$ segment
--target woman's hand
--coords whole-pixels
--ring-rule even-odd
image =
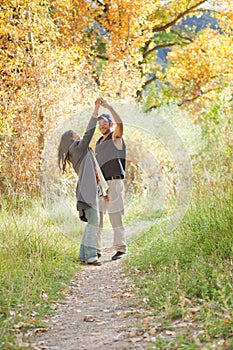
[[[103,196],[103,199],[107,202],[109,202],[110,198],[109,200],[109,195],[105,195],[107,196]]]
[[[92,115],[93,118],[97,118],[98,116],[99,108],[101,104],[101,98],[97,98],[95,102],[95,106],[94,111]]]
[[[102,99],[101,98],[97,98],[95,102],[95,106],[100,106],[100,105],[102,101]]]

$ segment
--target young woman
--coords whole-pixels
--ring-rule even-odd
[[[95,131],[99,108],[102,100],[99,97],[95,102],[95,109],[86,129],[84,136],[82,138],[72,130],[70,130],[64,133],[61,138],[58,151],[58,162],[60,169],[64,172],[66,168],[67,162],[71,164],[78,176],[78,182],[76,191],[77,201],[77,209],[79,212],[79,218],[87,223],[82,237],[79,254],[79,259],[83,262],[94,265],[102,265],[98,260],[98,258],[96,246],[97,234],[99,223],[99,208],[97,188],[97,179],[94,156],[92,151],[89,146],[91,140]]]

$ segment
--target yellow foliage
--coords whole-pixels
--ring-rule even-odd
[[[179,47],[173,50],[168,56],[170,64],[166,77],[167,81],[171,83],[175,92],[181,99],[185,100],[194,99],[203,95],[207,98],[211,98],[211,92],[219,88],[224,82],[231,81],[233,76],[233,64],[232,60],[233,44],[233,38],[225,34],[221,34],[213,29],[206,29],[199,33],[196,39],[191,43],[185,47]]]

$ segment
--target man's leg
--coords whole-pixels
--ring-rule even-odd
[[[109,217],[114,233],[113,245],[114,249],[118,252],[126,253],[127,251],[126,239],[125,234],[125,229],[123,223],[123,212],[121,211],[122,212],[113,213],[109,213]]]
[[[109,197],[110,199],[108,205],[108,212],[110,221],[114,232],[113,247],[117,251],[116,256],[111,257],[114,260],[120,258],[127,250],[125,234],[125,230],[123,222],[124,208],[124,184],[123,180],[115,179],[117,180],[112,180],[108,181],[109,189]]]

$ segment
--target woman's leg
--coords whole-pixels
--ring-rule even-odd
[[[96,245],[98,226],[99,228],[99,213],[98,209],[94,208],[89,208],[85,210],[86,217],[88,221],[84,231],[80,247],[79,258],[84,261],[88,263],[98,260],[97,253]]]
[[[99,216],[100,222],[99,220],[99,225],[97,233],[97,250],[99,254],[101,254],[103,246],[101,245],[103,245],[102,241],[103,227],[103,223],[104,215],[102,211],[99,212]]]

